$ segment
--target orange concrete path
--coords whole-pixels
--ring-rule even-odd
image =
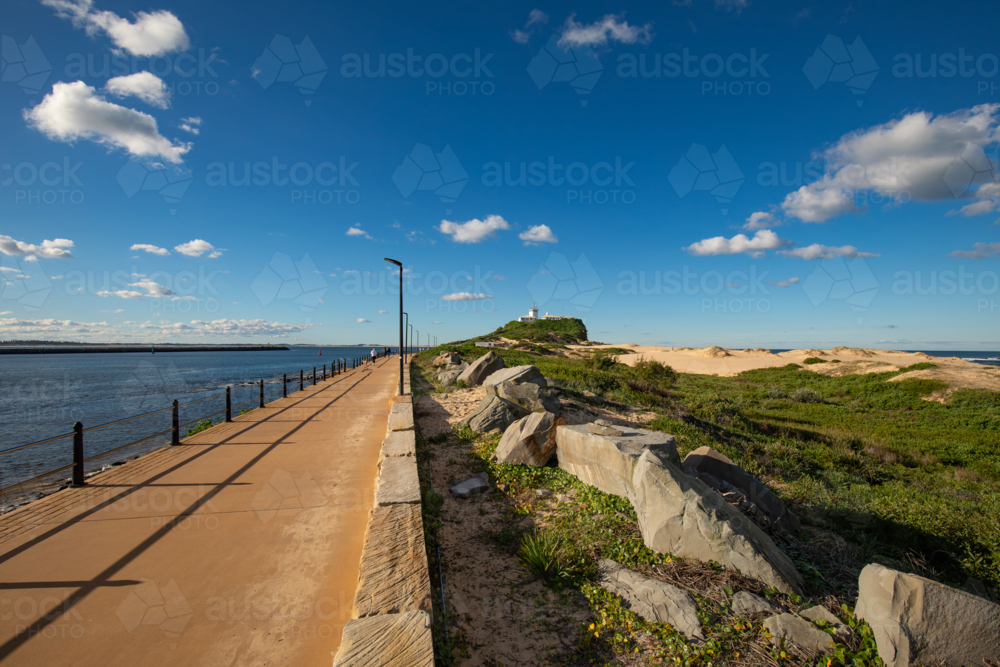
[[[89,479],[87,487],[64,490],[0,517],[0,665],[65,666],[330,665],[351,611],[368,511],[372,507],[376,463],[398,377],[398,359],[394,357],[343,374],[186,439],[180,446],[162,449]]]

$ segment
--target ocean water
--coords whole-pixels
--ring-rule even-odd
[[[335,360],[363,356],[370,352],[370,347],[293,347],[286,351],[45,354],[0,355],[0,451],[71,432],[77,420],[87,428],[169,407],[174,399],[179,400],[181,424],[224,409],[224,388],[232,386],[234,414],[238,412],[236,405],[249,400],[247,407],[257,407],[258,380],[267,381],[288,373],[290,394],[297,390],[300,369],[309,378],[315,365],[318,375]],[[0,455],[0,489],[72,463],[72,437]],[[171,414],[168,410],[83,434],[86,458],[170,428]],[[86,464],[89,471],[161,447],[169,443],[169,433]],[[280,396],[281,384],[265,385],[268,402]],[[69,478],[70,469],[45,480],[51,486]],[[22,490],[0,496],[0,506],[16,501]],[[217,395],[192,405],[182,404]]]

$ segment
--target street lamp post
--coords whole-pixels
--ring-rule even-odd
[[[406,323],[404,327],[404,345],[408,346],[409,327],[408,320],[408,313],[404,312],[403,314],[406,318]],[[400,349],[400,353],[405,355],[404,348]]]
[[[403,380],[404,366],[402,354],[403,348],[403,270],[401,262],[393,259],[383,258],[388,262],[397,266],[399,270],[399,343],[400,347],[399,364],[399,373],[398,396],[404,395],[404,385]]]
[[[415,330],[416,338],[416,342],[418,350],[419,352],[420,344],[419,346],[420,341],[419,330]]]

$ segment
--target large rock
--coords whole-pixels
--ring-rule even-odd
[[[868,564],[859,577],[859,595],[856,611],[858,617],[867,621],[873,631],[879,654],[887,667],[905,667],[912,664],[943,665],[949,667],[986,664],[988,660],[1000,661],[1000,606],[969,593],[911,574],[906,574],[875,564]]]
[[[691,595],[685,590],[661,581],[644,577],[607,559],[599,561],[600,575],[598,582],[602,587],[622,598],[627,608],[648,622],[667,623],[691,639],[704,640],[701,624],[696,615],[697,607]]]
[[[375,507],[370,511],[352,616],[354,618],[419,610],[432,611],[430,584],[425,547],[421,507],[416,504]]]
[[[560,411],[560,402],[549,390],[532,383],[517,383],[506,381],[494,387],[487,387],[487,394],[492,393],[504,399],[517,405],[530,412],[551,412],[558,415]]]
[[[490,375],[483,381],[483,385],[486,389],[488,393],[496,393],[495,388],[499,385],[505,382],[520,383],[532,383],[542,387],[546,387],[546,382],[538,368],[532,365],[524,365],[508,368],[501,368]]]
[[[557,447],[559,466],[585,482],[607,493],[631,498],[633,473],[640,457],[646,450],[653,452],[658,458],[680,466],[680,461],[673,436],[661,432],[623,427],[621,436],[609,436],[592,433],[586,424],[561,426],[557,427]]]
[[[470,415],[460,423],[470,427],[475,432],[488,432],[496,428],[506,430],[512,423],[528,414],[526,410],[497,396],[487,395],[481,401]]]
[[[351,620],[345,625],[341,642],[333,663],[334,667],[434,667],[434,654],[430,615],[421,609],[400,614],[391,614]]]
[[[702,473],[727,483],[742,493],[750,504],[759,510],[768,523],[774,527],[792,533],[797,532],[801,527],[798,519],[785,504],[769,489],[753,476],[746,472],[723,454],[710,447],[704,446],[698,448],[687,455],[683,461],[683,467],[686,472],[690,470]],[[715,486],[709,479],[701,478],[711,486]]]
[[[461,370],[448,370],[437,375],[437,378],[442,386],[451,386],[456,384],[458,378],[462,372]]]
[[[432,364],[436,366],[442,366],[453,365],[461,363],[461,357],[456,353],[446,352],[439,355],[433,360]]]
[[[767,612],[776,612],[781,609],[766,599],[758,596],[746,591],[739,591],[734,594],[732,602],[732,611],[737,614],[751,614]]]
[[[672,462],[663,460],[651,451],[645,451],[635,466],[632,482],[633,492],[630,499],[637,512],[639,526],[646,546],[658,552],[707,561],[713,560],[730,569],[736,569],[784,592],[802,594],[804,581],[792,562],[756,524],[729,504],[703,482],[685,474]]]
[[[556,450],[556,427],[566,422],[551,412],[535,412],[510,425],[505,432],[495,452],[495,459],[500,462],[544,466]]]
[[[808,657],[829,653],[834,649],[835,643],[834,637],[818,628],[811,622],[791,613],[784,613],[767,618],[764,622],[764,626],[770,633],[772,643],[777,647],[784,638],[787,647],[792,649],[801,656]]]
[[[478,386],[493,373],[505,367],[504,360],[491,350],[485,355],[479,358],[460,374],[458,379],[465,382],[466,386]]]

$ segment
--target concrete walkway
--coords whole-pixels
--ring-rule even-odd
[[[377,459],[398,377],[398,358],[393,357],[338,376],[182,441],[181,446],[159,450],[88,480],[88,487],[61,491],[0,518],[0,664],[25,665],[163,666],[168,665],[330,665],[351,612],[368,512],[372,508]]]

